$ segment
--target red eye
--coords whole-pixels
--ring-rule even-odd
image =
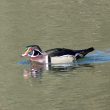
[[[29,52],[33,51],[33,48],[31,48],[30,47]]]

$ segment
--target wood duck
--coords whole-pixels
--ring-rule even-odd
[[[42,51],[40,47],[37,45],[30,45],[26,47],[26,50],[22,56],[27,57],[29,57],[30,60],[33,61],[41,63],[52,64],[59,64],[72,63],[72,62],[77,60],[78,59],[82,58],[87,54],[90,52],[91,52],[95,49],[92,47],[86,49],[78,50],[74,50],[63,48],[56,48],[44,51]]]

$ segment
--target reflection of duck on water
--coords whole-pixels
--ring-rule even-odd
[[[94,49],[93,47],[86,49],[78,50],[74,50],[63,48],[56,48],[45,51],[42,51],[40,47],[37,45],[29,45],[31,46],[27,46],[26,49],[25,53],[23,54],[22,55],[22,56],[29,57],[31,61],[35,61],[40,63],[53,64],[62,64],[71,63],[76,60],[84,57],[85,55],[94,50]]]
[[[25,79],[28,79],[29,77],[40,78],[42,77],[42,74],[44,70],[44,65],[40,63],[34,62],[34,61],[29,63],[31,63],[31,68],[27,69],[24,70],[23,75]]]
[[[32,64],[31,63],[31,68],[25,69],[24,70],[23,75],[25,79],[29,79],[31,77],[41,79],[43,75],[42,74],[46,71],[44,70],[48,70],[45,68],[45,64],[43,64],[35,62],[31,62]],[[53,65],[48,68],[49,72],[50,72],[54,73],[52,72],[56,73],[58,72],[59,73],[63,73],[61,72],[65,73],[63,72],[74,71],[72,70],[80,67],[86,67],[93,68],[93,66],[89,64],[84,64],[82,65],[75,65],[77,66],[73,65]]]

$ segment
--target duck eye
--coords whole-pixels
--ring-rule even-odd
[[[34,56],[40,55],[42,54],[38,51],[34,50]]]

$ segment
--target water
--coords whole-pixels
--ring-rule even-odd
[[[89,67],[85,66],[80,67],[67,72],[44,71],[41,78],[29,78],[28,80],[24,79],[23,75],[24,69],[29,67],[27,65],[21,66],[16,63],[24,59],[20,56],[25,46],[33,44],[37,44],[41,46],[42,49],[46,50],[52,48],[59,47],[63,47],[73,49],[81,49],[93,46],[98,50],[102,51],[110,48],[110,43],[110,30],[109,32],[110,24],[109,26],[110,18],[110,1],[98,0],[92,1],[94,0],[59,0],[61,1],[53,0],[21,0],[17,1],[13,0],[1,0],[0,5],[0,48],[1,52],[0,57],[1,57],[0,70],[0,110],[48,110],[109,110],[110,106],[110,87],[109,89],[110,82],[110,78],[109,67],[110,63],[93,64]]]

